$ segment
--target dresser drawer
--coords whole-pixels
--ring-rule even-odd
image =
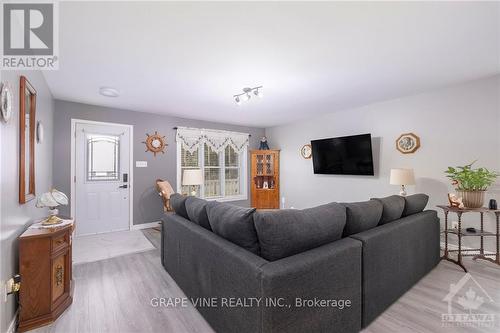
[[[56,252],[60,250],[69,246],[69,235],[68,233],[64,233],[64,234],[52,238],[52,253]]]

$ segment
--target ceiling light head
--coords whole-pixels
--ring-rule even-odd
[[[264,97],[263,96],[263,93],[261,89],[260,91],[258,87],[257,89],[254,90],[254,95],[260,98]]]
[[[99,89],[99,93],[104,96],[107,97],[116,97],[120,96],[120,94],[118,90],[114,88],[108,87],[102,87]]]
[[[241,100],[239,96],[234,96],[234,99],[237,105],[240,105],[241,104]]]

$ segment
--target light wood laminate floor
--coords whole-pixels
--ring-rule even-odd
[[[156,250],[109,259],[97,262],[75,265],[73,273],[75,285],[73,304],[54,324],[32,331],[37,333],[54,332],[58,333],[137,332],[214,332],[193,306],[173,308],[155,308],[150,305],[151,297],[185,297],[182,292],[171,277],[164,270],[160,262],[160,233],[152,228],[143,231],[146,236],[155,245]],[[458,327],[442,327],[441,314],[447,313],[448,305],[443,299],[449,291],[450,283],[457,283],[465,274],[458,266],[448,262],[442,262],[431,272],[365,329],[362,333],[445,332],[498,332],[500,319],[500,267],[491,263],[467,259],[464,263],[474,278],[494,301],[486,300],[476,312],[496,314],[494,328]],[[481,297],[485,298],[477,286],[471,286]],[[467,313],[455,302],[453,306],[459,311]],[[468,281],[466,288],[473,282]]]

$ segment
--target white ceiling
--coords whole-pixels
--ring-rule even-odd
[[[213,121],[267,127],[282,124],[319,114],[336,111],[500,73],[500,3],[430,2],[371,3],[241,2],[196,3],[150,2],[61,2],[60,7],[60,70],[44,73],[55,98],[85,103]],[[254,99],[237,107],[231,97],[245,86],[263,85],[265,97],[260,100]],[[117,98],[106,98],[97,93],[102,85],[117,88],[122,94]]]

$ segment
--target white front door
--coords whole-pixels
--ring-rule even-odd
[[[99,233],[129,229],[130,217],[130,188],[131,184],[130,173],[130,155],[131,135],[130,127],[121,125],[80,123],[77,122],[75,128],[75,192],[76,198],[73,198],[75,205],[75,218],[77,222],[76,234],[82,235]]]

